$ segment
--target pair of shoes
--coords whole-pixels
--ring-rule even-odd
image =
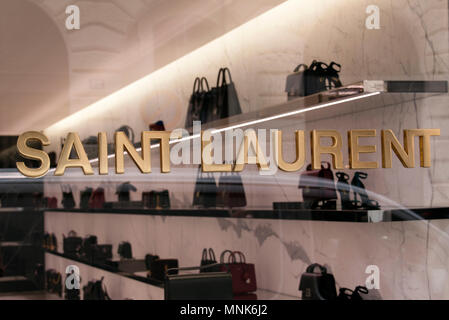
[[[380,209],[379,203],[375,200],[370,199],[366,191],[365,186],[361,180],[367,178],[369,174],[362,172],[355,172],[352,180],[351,181],[351,185],[349,185],[349,175],[343,172],[337,172],[336,175],[338,179],[337,184],[337,188],[340,194],[341,201],[342,205],[342,209],[346,210],[355,209],[367,209],[376,210]],[[354,200],[350,200],[350,192],[352,188]],[[357,200],[359,196],[360,200]]]

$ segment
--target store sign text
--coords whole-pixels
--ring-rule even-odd
[[[184,136],[179,133],[163,131],[145,131],[141,133],[141,148],[140,153],[128,139],[124,132],[114,133],[115,151],[115,172],[122,175],[125,171],[125,153],[131,158],[142,173],[146,174],[151,173],[151,140],[159,140],[160,172],[167,173],[171,171],[171,162],[178,164],[201,164],[203,172],[241,172],[247,164],[256,164],[262,174],[272,174],[278,169],[288,172],[299,171],[306,163],[306,145],[305,132],[301,130],[294,131],[296,160],[289,162],[284,159],[283,134],[281,130],[270,130],[270,158],[265,151],[266,132],[260,130],[248,129],[244,131],[237,129],[225,131],[227,139],[229,134],[232,141],[236,140],[236,157],[232,156],[233,161],[224,163],[221,157],[223,146],[226,150],[226,143],[222,144],[221,134],[215,130],[199,131],[197,139],[179,139]],[[375,169],[381,167],[377,161],[362,161],[359,155],[377,153],[377,145],[361,144],[359,138],[373,138],[377,136],[376,129],[358,129],[347,131],[347,147],[344,148],[342,136],[337,130],[310,130],[310,157],[312,166],[315,170],[320,168],[323,155],[330,155],[334,169]],[[380,138],[382,161],[381,168],[392,168],[393,153],[399,159],[405,168],[415,168],[415,138],[419,139],[420,166],[428,169],[431,165],[431,136],[440,136],[440,129],[408,129],[403,131],[403,143],[401,143],[392,130],[381,130]],[[44,147],[50,145],[50,141],[43,133],[31,131],[22,134],[18,139],[17,145],[18,151],[22,157],[40,162],[39,168],[28,168],[24,162],[16,162],[17,169],[26,177],[40,177],[48,173],[50,166],[50,159],[45,151],[30,147],[27,143],[31,140],[39,140]],[[62,176],[67,168],[79,168],[87,175],[93,175],[94,171],[78,134],[72,131],[67,137],[54,172],[54,176]],[[107,133],[101,131],[98,135],[98,174],[105,175],[109,173]],[[193,163],[190,156],[190,140],[198,140],[193,142]],[[348,155],[349,164],[345,165],[343,159],[344,152]],[[75,159],[69,159],[73,149],[79,157]],[[325,139],[330,140],[329,144],[322,144]],[[171,149],[169,144],[176,142]],[[240,134],[235,134],[239,130]]]

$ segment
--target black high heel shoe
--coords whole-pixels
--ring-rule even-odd
[[[358,202],[357,197],[357,193],[360,197],[361,207],[365,209],[369,209],[376,210],[380,209],[379,203],[375,200],[373,200],[369,199],[368,195],[365,189],[365,186],[361,180],[362,179],[366,179],[368,175],[367,173],[361,172],[355,172],[354,176],[351,182],[351,184],[353,187],[354,198],[354,202],[357,203]]]

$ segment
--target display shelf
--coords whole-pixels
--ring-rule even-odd
[[[261,123],[284,118],[295,119],[299,114],[308,122],[335,117],[350,113],[355,113],[386,106],[401,104],[411,100],[424,98],[433,95],[448,93],[448,81],[409,81],[387,80],[365,80],[353,84],[303,97],[298,97],[286,102],[262,109],[241,114],[211,122],[202,125],[202,129],[206,128],[225,129],[229,127],[235,128],[259,125]]]
[[[136,274],[130,274],[123,272],[112,271],[108,266],[105,266],[96,264],[92,264],[82,260],[56,252],[47,250],[46,253],[62,258],[81,263],[94,268],[113,273],[117,275],[148,284],[164,290],[164,285],[162,281],[158,281],[153,279],[149,279],[144,276],[145,272],[136,272]],[[259,289],[255,293],[257,296],[258,300],[300,300],[299,296],[295,296],[278,293],[269,290]]]
[[[295,210],[281,209],[283,210],[259,210],[231,209],[227,210],[221,209],[168,209],[162,210],[140,209],[93,209],[89,210],[73,209],[52,209],[46,210],[46,212],[59,213],[83,213],[99,214],[132,215],[167,216],[191,217],[204,218],[243,218],[277,220],[298,220],[321,221],[348,222],[370,223],[377,222],[404,221],[442,219],[449,219],[449,208],[445,207],[439,207],[435,208],[423,208],[409,209],[405,208],[378,210]]]
[[[46,253],[61,257],[70,260],[99,269],[122,276],[127,278],[146,283],[147,284],[161,288],[163,288],[163,282],[156,279],[149,278],[117,270],[109,265],[96,262],[90,262],[80,258],[49,250],[45,250]]]

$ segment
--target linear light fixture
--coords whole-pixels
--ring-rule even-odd
[[[367,93],[352,97],[345,98],[337,101],[333,101],[324,103],[318,105],[295,110],[255,120],[253,120],[217,129],[213,129],[211,132],[212,134],[219,133],[231,130],[250,126],[278,119],[300,114],[321,109],[326,108],[340,104],[358,100],[374,96],[379,94],[382,92],[373,92],[371,93]],[[194,139],[200,138],[200,134],[195,134],[193,135],[184,137],[177,139],[172,140],[168,143],[174,144]],[[0,174],[0,179],[23,178],[26,177],[17,173],[17,175],[13,175],[1,176]],[[90,163],[97,163],[99,159],[97,158],[89,160]],[[152,149],[160,147],[160,144],[155,144],[151,146],[151,150]],[[108,159],[115,158],[115,154],[108,155]],[[54,172],[56,170],[53,168],[48,171],[48,173]],[[136,151],[140,152],[142,148],[136,148]],[[128,152],[124,152],[125,156]]]

